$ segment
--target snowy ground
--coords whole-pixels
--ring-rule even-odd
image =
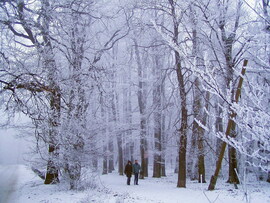
[[[222,203],[231,203],[246,202],[244,193],[241,187],[237,190],[233,189],[232,185],[220,184],[225,182],[219,179],[220,183],[215,191],[207,191],[208,184],[199,184],[195,182],[187,182],[187,188],[176,188],[177,175],[173,174],[168,175],[168,177],[159,179],[149,178],[143,180],[139,180],[139,185],[126,185],[126,178],[115,173],[101,176],[98,182],[99,187],[95,189],[90,189],[82,191],[70,191],[65,184],[59,186],[55,185],[44,185],[40,178],[35,175],[28,167],[21,165],[15,165],[3,166],[0,166],[0,203],[50,203],[71,203],[76,202],[81,203],[96,202],[100,203],[104,202],[113,203],[166,203],[205,203],[211,202]],[[248,198],[249,202],[260,203],[270,203],[270,184],[265,182],[247,183]]]

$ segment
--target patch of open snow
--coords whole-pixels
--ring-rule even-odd
[[[18,175],[13,175],[15,181],[10,181],[14,183],[14,187],[9,192],[0,187],[3,193],[9,193],[8,197],[9,202],[18,203],[35,203],[39,202],[48,203],[87,203],[91,202],[100,203],[143,203],[178,203],[182,202],[189,203],[206,203],[210,202],[223,203],[227,202],[234,203],[246,202],[244,192],[239,185],[239,190],[233,189],[232,185],[224,183],[224,180],[218,180],[217,189],[213,191],[207,191],[208,183],[200,184],[194,181],[187,181],[187,188],[176,188],[177,174],[170,173],[167,177],[159,178],[147,178],[143,180],[139,179],[139,185],[126,185],[126,176],[119,176],[116,172],[106,175],[100,176],[100,181],[99,186],[95,189],[89,189],[82,191],[72,191],[68,190],[68,186],[64,184],[56,185],[44,185],[42,180],[32,172],[30,168],[22,165],[18,165],[14,173]],[[248,191],[248,201],[256,203],[270,203],[270,190],[269,183],[262,182],[247,183]],[[12,171],[10,167],[4,166],[0,166],[0,179],[2,180],[4,172],[6,170]]]
[[[245,196],[243,190],[239,189],[238,190],[234,189],[232,185],[228,184],[224,184],[224,181],[220,180],[218,181],[223,182],[224,186],[217,185],[217,190],[211,191],[207,191],[208,183],[200,184],[194,181],[187,181],[187,188],[176,188],[177,174],[171,174],[167,177],[157,179],[155,178],[147,178],[143,180],[139,180],[139,185],[125,185],[126,181],[125,177],[114,174],[109,175],[104,175],[101,177],[105,186],[109,188],[120,197],[122,193],[124,202],[147,202],[178,203],[182,202],[193,203],[197,203],[221,202],[219,203],[227,202],[234,203],[245,202]],[[254,185],[250,185],[250,192],[248,197],[253,201],[250,202],[263,203],[270,202],[270,195],[269,197],[270,192],[269,183],[260,183],[264,185],[258,193],[254,192]]]

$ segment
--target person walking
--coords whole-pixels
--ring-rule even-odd
[[[128,164],[126,164],[124,172],[127,177],[127,185],[130,185],[131,178],[133,170],[132,163],[129,159],[127,163]]]
[[[139,174],[141,167],[138,162],[138,160],[135,160],[135,163],[133,165],[133,172],[135,176],[134,181],[134,185],[138,185],[138,180]]]

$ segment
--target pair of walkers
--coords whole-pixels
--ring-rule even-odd
[[[135,160],[135,162],[133,165],[131,161],[128,161],[128,162],[125,167],[124,173],[126,174],[127,178],[127,185],[131,185],[130,184],[132,173],[135,175],[134,181],[134,185],[138,185],[138,180],[139,174],[141,167],[138,162],[138,160]]]

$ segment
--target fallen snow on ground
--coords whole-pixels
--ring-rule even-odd
[[[203,184],[199,184],[196,182],[188,181],[187,188],[176,188],[177,176],[171,172],[167,177],[158,179],[152,178],[147,178],[143,180],[139,180],[139,185],[126,185],[126,177],[120,176],[116,173],[100,176],[97,183],[98,187],[81,191],[70,191],[66,184],[54,185],[44,185],[41,179],[34,174],[29,167],[20,165],[15,168],[12,166],[0,166],[0,180],[7,174],[14,173],[14,179],[10,179],[12,187],[8,190],[8,182],[6,187],[1,186],[0,191],[8,193],[5,196],[7,202],[18,203],[73,203],[86,203],[90,202],[101,203],[105,202],[112,203],[198,203],[207,203],[209,202],[224,203],[228,202],[233,203],[246,202],[246,197],[243,189],[240,185],[238,190],[234,189],[232,185],[228,184],[225,184],[223,180],[218,180],[218,184],[215,191],[207,191],[208,183]],[[270,203],[270,184],[265,182],[255,182],[247,184],[247,196],[249,202],[260,203]],[[7,173],[3,173],[3,170],[8,170],[13,172]]]
[[[205,203],[214,202],[219,203],[223,203],[228,202],[233,203],[246,202],[246,197],[243,189],[239,188],[238,190],[234,189],[232,185],[228,184],[224,184],[224,181],[220,181],[223,182],[224,186],[217,185],[216,191],[207,191],[208,183],[200,184],[195,181],[189,181],[186,188],[176,188],[177,174],[171,174],[164,178],[159,179],[153,178],[148,178],[144,180],[139,180],[139,185],[125,185],[126,179],[125,177],[120,177],[116,174],[102,175],[101,178],[104,183],[117,198],[118,202],[140,202],[171,203]],[[248,185],[248,201],[256,203],[263,203],[270,202],[270,184],[265,182],[260,182],[256,184]]]

